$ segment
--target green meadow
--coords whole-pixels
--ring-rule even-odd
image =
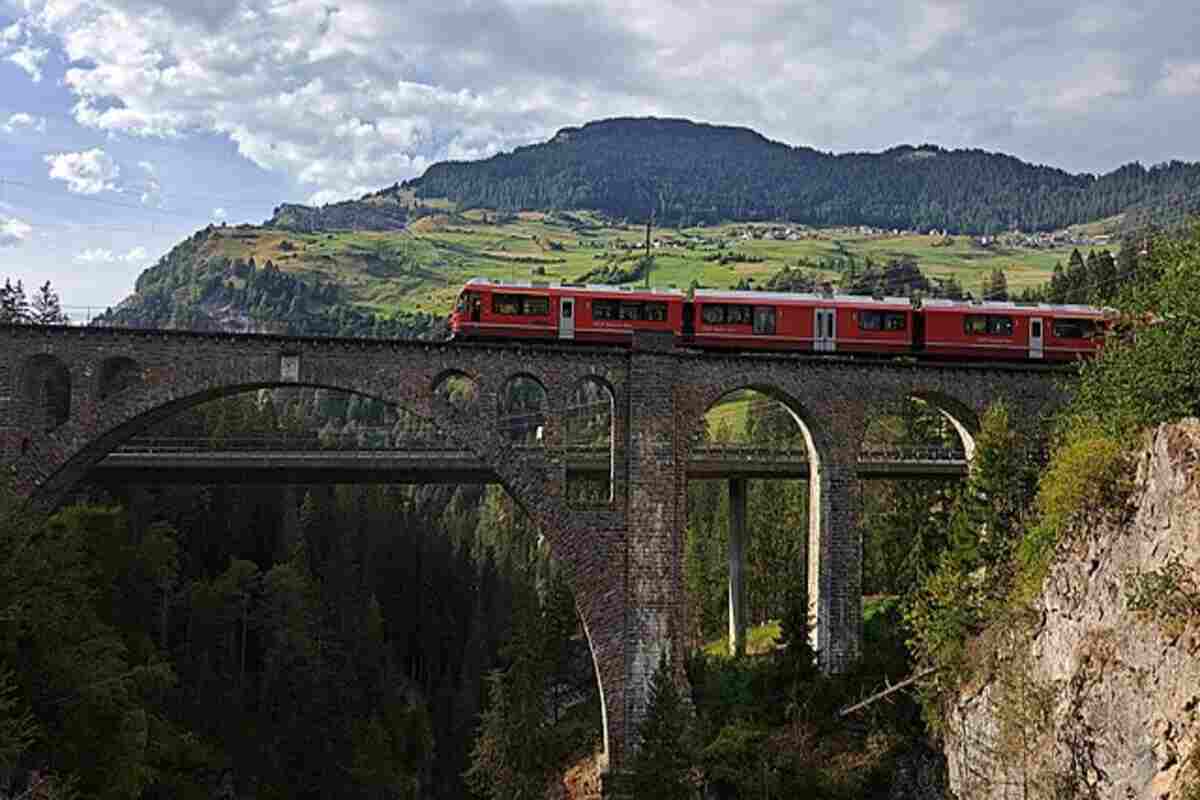
[[[645,227],[610,224],[584,211],[561,215],[531,213],[502,217],[492,212],[474,211],[461,215],[441,215],[419,219],[403,232],[343,232],[306,234],[269,228],[220,228],[207,242],[204,255],[255,259],[260,266],[269,260],[284,271],[344,287],[351,301],[384,312],[399,310],[447,313],[463,283],[472,277],[506,280],[576,281],[605,265],[630,268],[644,252]],[[730,288],[746,279],[759,286],[780,269],[851,254],[863,265],[868,258],[879,265],[900,257],[914,260],[929,277],[955,277],[966,290],[976,290],[995,267],[1005,270],[1011,292],[1047,282],[1056,262],[1068,260],[1070,249],[982,248],[965,235],[948,240],[933,236],[865,234],[856,229],[801,230],[799,241],[744,237],[750,227],[766,230],[787,225],[760,223],[683,229],[657,228],[652,231],[654,263],[649,282],[655,286]]]

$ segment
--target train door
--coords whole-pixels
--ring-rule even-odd
[[[682,310],[682,334],[684,338],[689,340],[693,338],[695,333],[695,305],[691,302],[684,302]]]
[[[925,313],[917,312],[912,313],[913,323],[913,333],[912,348],[914,353],[919,353],[925,350]]]
[[[1032,359],[1043,359],[1043,320],[1040,318],[1031,318],[1030,323],[1029,346],[1029,357]]]
[[[575,303],[575,299],[570,297],[562,297],[560,301],[559,338],[562,339],[573,340],[575,337],[575,316],[574,311]]]
[[[825,309],[817,308],[815,312],[814,341],[814,352],[836,352],[836,309]]]

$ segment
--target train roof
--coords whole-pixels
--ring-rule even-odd
[[[876,297],[865,295],[802,293],[758,291],[754,290],[731,290],[697,289],[694,294],[697,298],[713,300],[739,300],[748,302],[777,301],[835,302],[845,304],[851,303],[868,305],[872,304],[911,307],[911,299],[906,297]]]
[[[1101,315],[1106,313],[1105,309],[1079,304],[1054,304],[1007,301],[975,301],[938,298],[922,300],[922,307],[929,309],[970,310],[981,312],[1063,313]]]
[[[592,291],[613,294],[650,294],[682,297],[685,293],[676,288],[666,288],[654,287],[648,288],[624,285],[583,284],[557,281],[530,281],[526,280],[516,281],[494,280],[477,277],[467,281],[467,286],[484,286],[507,289],[529,289],[538,290],[552,288]]]
[[[694,297],[701,300],[739,301],[749,303],[768,301],[853,304],[896,308],[912,306],[912,298],[894,296],[878,297],[863,295],[778,292],[745,290],[695,289]],[[1112,310],[1079,304],[1054,304],[1007,301],[981,301],[938,298],[922,298],[920,308],[932,310],[1023,313],[1061,313],[1101,316],[1109,314]],[[467,281],[467,286],[485,286],[500,289],[521,289],[542,290],[551,288],[589,291],[611,295],[650,295],[672,297],[684,297],[686,292],[674,287],[666,288],[656,287],[646,288],[627,285],[583,284],[557,281],[495,280],[476,276]]]

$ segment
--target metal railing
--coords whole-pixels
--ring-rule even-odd
[[[341,452],[362,451],[441,452],[460,449],[442,440],[397,438],[391,428],[365,428],[351,435],[321,436],[317,433],[244,435],[227,437],[147,436],[134,437],[116,448],[121,453],[165,454],[225,452]],[[794,463],[808,461],[807,449],[753,445],[708,445],[693,447],[692,460],[718,460],[762,463],[783,462]],[[894,447],[872,446],[860,450],[859,461],[874,463],[959,463],[967,461],[963,449],[940,446],[916,446]],[[609,447],[593,445],[565,445],[560,451],[584,457],[590,456],[601,458],[608,454]],[[382,436],[385,444],[363,445],[361,439]],[[518,445],[516,449],[534,452],[545,450],[541,445]]]

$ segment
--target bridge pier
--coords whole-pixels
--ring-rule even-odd
[[[746,620],[744,576],[746,537],[747,478],[733,478],[728,481],[730,512],[728,535],[728,565],[729,569],[728,592],[728,604],[729,608],[728,631],[730,654],[736,657],[745,654]]]
[[[810,479],[810,523],[808,547],[808,589],[810,640],[823,670],[828,673],[845,672],[860,656],[862,617],[862,548],[861,533],[855,524],[857,493],[853,490],[857,479],[853,464],[822,463]]]

